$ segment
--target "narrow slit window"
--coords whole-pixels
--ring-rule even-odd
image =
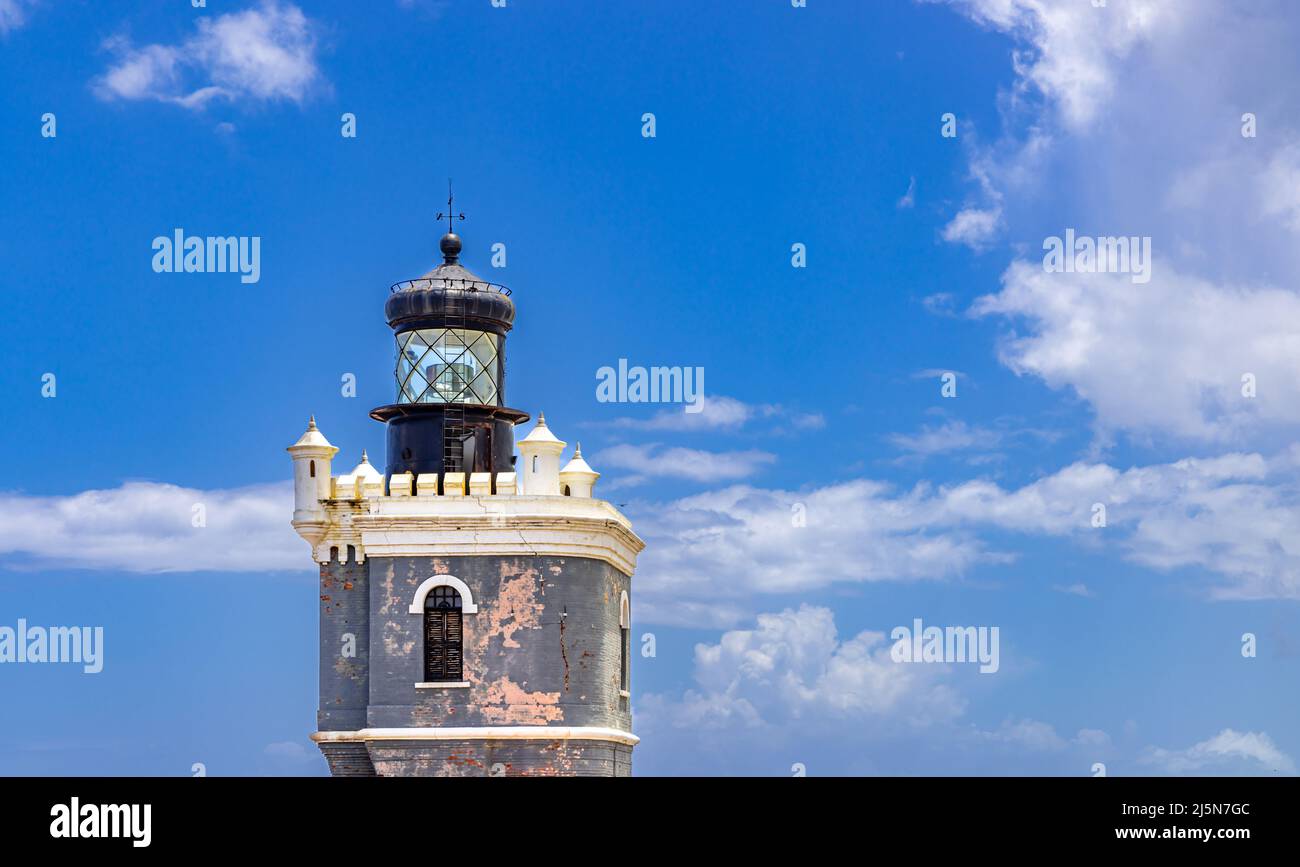
[[[630,630],[626,627],[620,628],[620,690],[624,692],[628,691],[629,687],[629,634]]]

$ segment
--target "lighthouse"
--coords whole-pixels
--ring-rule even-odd
[[[631,580],[643,544],[622,512],[593,494],[599,474],[555,433],[542,413],[516,444],[514,427],[530,423],[530,415],[506,404],[506,342],[516,316],[510,290],[478,277],[461,264],[462,243],[450,224],[439,245],[443,261],[423,276],[393,285],[384,310],[395,340],[394,401],[369,413],[386,427],[387,452],[381,469],[364,453],[350,472],[331,475],[336,449],[312,420],[290,451],[295,479],[294,528],[308,542],[319,569],[319,702],[315,740],[335,776],[628,776],[635,744],[629,703]]]

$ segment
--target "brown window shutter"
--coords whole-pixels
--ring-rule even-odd
[[[462,679],[462,612],[458,610],[449,610],[446,617],[446,632],[444,677],[449,680],[458,681]]]
[[[445,679],[446,659],[446,648],[445,633],[447,612],[443,610],[430,610],[425,612],[425,680],[431,682]]]

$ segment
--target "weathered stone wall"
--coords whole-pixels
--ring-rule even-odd
[[[622,591],[629,590],[629,578],[603,561],[581,558],[545,557],[369,558],[371,629],[369,704],[366,727],[376,728],[438,726],[599,726],[631,731],[629,702],[619,694],[620,662],[619,604]],[[407,613],[419,585],[435,574],[453,575],[469,586],[479,612],[464,615],[464,676],[469,688],[415,689],[423,679],[423,615]]]
[[[382,776],[630,776],[632,747],[625,744],[581,739],[526,742],[524,741],[490,740],[413,742],[373,741],[369,745],[370,755],[375,771]]]
[[[336,556],[320,568],[320,646],[318,731],[355,731],[365,727],[366,709],[369,698],[370,592],[367,563],[358,563],[348,558],[348,552],[346,547],[340,552],[343,562]],[[355,657],[345,657],[345,636],[354,636],[346,644],[355,650]]]
[[[320,671],[320,731],[354,731],[370,728],[501,726],[592,726],[631,732],[629,700],[620,695],[620,597],[630,590],[630,578],[601,560],[565,557],[377,557],[360,564],[350,561],[346,550],[321,568]],[[395,741],[320,744],[333,775],[435,776],[546,775],[630,776],[632,747],[612,741],[558,738],[553,740],[490,739]],[[463,615],[464,678],[468,688],[415,688],[423,679],[423,616],[408,612],[420,584],[433,575],[453,575],[468,586],[479,611]],[[355,636],[355,657],[344,657],[345,635]]]
[[[371,760],[367,745],[363,743],[323,743],[319,745],[327,761],[331,775],[337,777],[363,776],[368,777],[377,776]]]

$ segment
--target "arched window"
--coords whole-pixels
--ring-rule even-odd
[[[538,462],[539,456],[534,454],[532,461],[532,470],[533,474],[538,472]]]
[[[316,478],[316,466],[314,460],[309,462],[310,478]]]
[[[424,681],[429,683],[447,681],[462,681],[463,629],[461,595],[451,586],[435,586],[425,598],[424,624],[425,642]]]
[[[620,632],[620,693],[624,698],[628,696],[630,680],[630,606],[628,594],[624,591],[621,595],[619,616]]]
[[[565,485],[563,492],[564,496],[571,496],[571,491],[569,485]]]

